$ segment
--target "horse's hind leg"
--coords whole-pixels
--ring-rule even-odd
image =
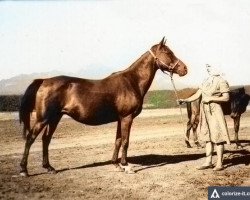
[[[50,121],[44,132],[43,137],[42,135],[43,149],[43,167],[48,170],[49,173],[56,173],[56,170],[50,165],[49,160],[48,151],[48,147],[50,143],[52,136],[55,131],[58,124],[61,118],[61,116],[58,116],[53,118],[53,121]]]
[[[200,148],[202,147],[198,139],[197,131],[198,125],[196,122],[195,125],[194,123],[192,130],[193,128],[193,132],[194,142],[197,147]]]
[[[235,137],[235,139],[236,149],[240,148],[238,147],[243,148],[241,144],[240,145],[238,135],[240,123],[240,117],[242,116],[239,116],[241,115],[237,116],[233,118],[234,122]]]
[[[189,140],[191,127],[192,127],[190,120],[187,122],[187,128],[186,133],[185,142],[187,146],[187,148],[192,148],[192,146],[190,144]]]
[[[199,114],[196,113],[192,115],[191,122],[190,121],[193,133],[193,139],[195,144],[198,148],[202,147],[198,139],[197,130],[199,122]]]
[[[23,157],[20,164],[21,168],[20,175],[23,176],[28,176],[27,166],[29,151],[31,146],[34,142],[39,133],[40,133],[46,124],[43,122],[36,122],[31,130],[28,134],[26,140],[25,147],[23,155]]]

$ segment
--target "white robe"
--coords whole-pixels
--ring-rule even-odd
[[[227,126],[225,118],[220,104],[216,103],[212,102],[214,103],[205,104],[201,103],[200,116],[200,139],[206,142],[221,143],[225,142],[230,145],[230,140]],[[223,92],[224,93],[230,92],[229,91],[229,86],[227,82],[219,75],[215,75],[211,76],[203,82],[200,88],[202,91],[202,98],[206,97],[217,96],[221,96]]]

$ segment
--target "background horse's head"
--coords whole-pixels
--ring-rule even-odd
[[[169,49],[169,47],[165,45],[166,41],[164,36],[163,38],[159,44],[155,45],[151,48],[150,52],[155,59],[155,63],[157,67],[163,71],[167,71],[171,73],[175,73],[179,75],[179,76],[183,76],[187,74],[187,67],[180,59],[175,56],[173,52]]]

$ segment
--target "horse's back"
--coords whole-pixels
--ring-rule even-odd
[[[94,84],[99,82],[101,80],[97,80],[85,79],[76,77],[64,76],[57,76],[53,77],[44,79],[42,86],[45,87],[50,87],[52,89],[56,89],[60,87],[64,87],[69,86],[72,84],[79,84],[83,86],[86,85],[86,87]]]

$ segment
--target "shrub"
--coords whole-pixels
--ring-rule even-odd
[[[0,98],[0,111],[3,112],[8,112],[17,111],[19,110],[20,100],[20,96],[18,95],[1,95]]]

